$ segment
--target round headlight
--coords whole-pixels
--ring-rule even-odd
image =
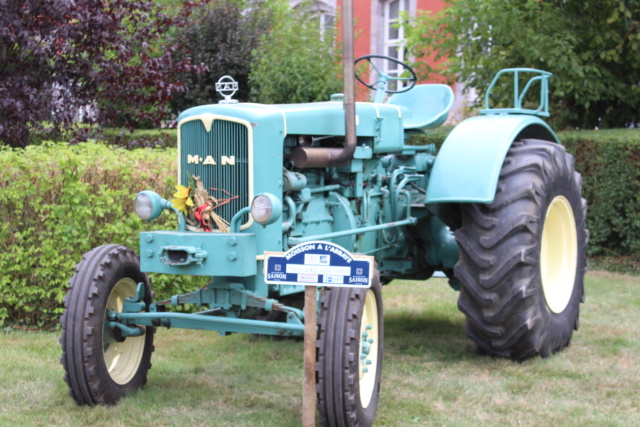
[[[147,194],[141,193],[136,196],[134,205],[134,209],[136,213],[140,218],[144,220],[148,220],[151,216],[153,211],[153,207],[151,198]]]
[[[260,196],[255,197],[251,206],[251,213],[255,221],[262,224],[268,221],[271,216],[273,207],[271,202],[269,198],[263,195],[258,195]]]
[[[282,215],[282,204],[280,200],[272,194],[266,193],[262,193],[254,198],[251,205],[251,215],[255,221],[263,225],[267,225],[276,221]]]
[[[142,220],[149,221],[156,219],[161,213],[167,202],[158,194],[152,191],[142,191],[137,196],[135,200],[134,207],[135,212]]]

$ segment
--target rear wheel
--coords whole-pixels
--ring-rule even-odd
[[[372,424],[377,410],[382,363],[383,339],[383,313],[381,288],[377,269],[370,289],[346,288],[325,288],[318,319],[317,358],[317,384],[318,406],[322,426],[368,426]]]
[[[147,372],[151,368],[150,360],[153,349],[153,327],[146,327],[143,336],[122,337],[119,329],[109,327],[107,316],[109,311],[121,312],[126,298],[135,296],[138,283],[143,283],[145,288],[144,302],[148,305],[152,297],[149,281],[146,275],[140,272],[139,260],[136,254],[126,247],[115,245],[104,245],[89,251],[76,267],[76,272],[70,280],[70,288],[65,298],[65,311],[61,319],[63,333],[60,341],[63,351],[61,362],[65,370],[64,378],[70,389],[69,393],[79,405],[113,404],[125,395],[133,392],[146,383]]]
[[[545,357],[569,345],[573,331],[578,328],[579,306],[584,297],[583,280],[586,269],[586,255],[587,233],[585,229],[586,201],[581,198],[581,176],[575,171],[573,157],[567,153],[561,145],[542,140],[523,140],[514,142],[503,164],[494,201],[490,204],[468,204],[462,206],[462,225],[456,232],[456,238],[460,246],[460,258],[455,268],[455,275],[462,285],[458,305],[467,318],[466,333],[474,341],[479,352],[522,360],[538,354]]]

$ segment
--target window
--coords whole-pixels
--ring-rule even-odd
[[[408,0],[389,0],[383,4],[383,24],[384,28],[383,45],[383,54],[402,62],[406,61],[406,55],[405,48],[401,45],[404,38],[404,28],[396,28],[400,21],[400,12],[409,10]],[[389,61],[385,61],[383,71],[389,75],[395,77],[399,76],[404,71],[402,67]],[[400,89],[404,86],[404,82],[394,81],[389,83],[389,89],[394,90]]]
[[[299,6],[304,11],[310,14],[311,22],[317,22],[319,26],[321,37],[324,37],[325,33],[329,32],[330,34],[334,30],[335,20],[336,0],[314,0],[310,1],[306,0],[289,0],[289,5],[296,10]]]
[[[320,19],[320,25],[321,33],[324,37],[324,35],[327,31],[329,32],[333,31],[335,18],[333,14],[322,12],[319,17]]]

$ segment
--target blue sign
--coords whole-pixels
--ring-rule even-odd
[[[342,247],[328,242],[315,241],[297,245],[285,253],[265,253],[264,268],[265,282],[269,284],[286,284],[310,286],[326,286],[367,288],[371,286],[371,280],[373,272],[373,258],[366,256],[353,256]]]

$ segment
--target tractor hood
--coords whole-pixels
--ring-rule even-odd
[[[248,103],[226,104],[213,104],[195,107],[185,111],[178,117],[178,123],[195,116],[208,115],[230,117],[246,121],[254,127],[269,123],[273,124],[278,123],[281,130],[285,135],[312,135],[316,136],[331,135],[345,135],[345,122],[343,104],[340,100],[314,103],[271,105]],[[402,147],[389,146],[403,141],[403,121],[401,107],[396,105],[365,103],[356,103],[356,132],[358,137],[374,137],[376,152],[396,151]]]

